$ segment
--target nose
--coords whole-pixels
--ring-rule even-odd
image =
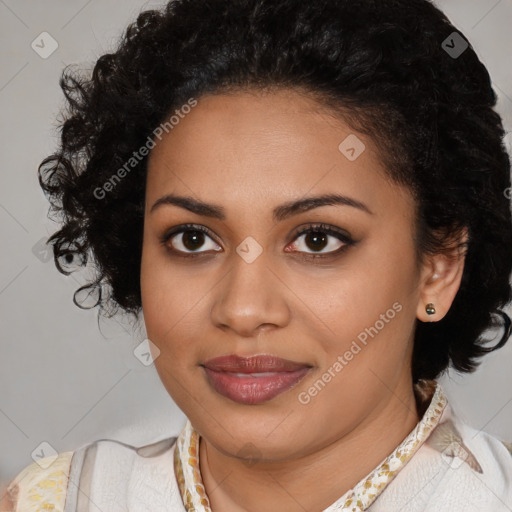
[[[212,323],[220,329],[234,331],[238,336],[247,337],[257,336],[260,331],[286,326],[290,319],[290,310],[287,303],[286,296],[287,289],[274,270],[269,267],[268,260],[263,252],[255,261],[248,263],[235,252],[232,256],[232,262],[230,270],[215,289],[214,302],[210,311]]]

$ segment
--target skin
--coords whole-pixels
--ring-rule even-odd
[[[416,321],[438,321],[447,313],[460,284],[464,261],[463,254],[431,256],[420,265],[415,258],[414,239],[415,204],[409,191],[389,181],[372,139],[356,132],[311,98],[292,90],[283,89],[264,94],[249,91],[205,96],[151,151],[148,167],[141,281],[144,318],[149,338],[161,351],[154,364],[165,387],[200,435],[200,470],[213,511],[227,512],[285,510],[290,511],[323,510],[366,475],[406,437],[419,420],[413,392],[410,365]],[[222,396],[211,387],[200,364],[213,357],[229,354],[243,355],[268,354],[312,365],[312,369],[295,387],[260,405],[244,405]],[[403,307],[307,405],[298,400],[349,348],[352,342],[397,302]],[[343,194],[364,203],[372,213],[347,205],[323,206],[274,222],[271,210],[284,203],[327,193]],[[316,249],[306,235],[294,236],[295,229],[319,222],[347,231],[355,242],[339,255],[305,261],[308,254],[334,252],[345,243],[327,233],[329,245]],[[223,207],[226,220],[208,217],[168,203],[151,210],[159,197],[173,193]],[[195,251],[184,245],[183,232],[164,244],[159,241],[167,229],[187,223],[205,226],[210,232]],[[354,132],[367,148],[352,162],[337,149],[341,141]],[[235,250],[248,236],[256,240],[263,252],[249,264]],[[435,304],[436,314],[431,317],[424,310],[429,301]],[[180,251],[202,253],[189,259],[178,256]]]

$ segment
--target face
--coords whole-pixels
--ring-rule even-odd
[[[244,93],[205,96],[165,134],[149,154],[141,277],[143,312],[149,340],[161,351],[154,362],[164,386],[201,435],[224,454],[235,456],[250,442],[264,459],[284,460],[320,450],[378,414],[401,389],[411,389],[410,362],[419,293],[419,274],[413,240],[415,207],[411,194],[388,179],[372,140],[350,129],[341,119],[334,118],[313,100],[289,89],[266,94]],[[336,194],[339,202],[309,199]]]

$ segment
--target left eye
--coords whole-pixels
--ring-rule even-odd
[[[306,229],[298,233],[292,245],[293,250],[300,252],[304,252],[308,254],[317,254],[321,255],[325,253],[333,253],[342,248],[351,244],[351,239],[346,235],[327,226],[311,226]],[[312,250],[309,253],[307,249]],[[319,252],[324,250],[324,253]]]

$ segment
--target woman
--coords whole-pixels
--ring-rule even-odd
[[[26,467],[11,483],[6,501],[12,510],[115,511],[408,511],[512,511],[512,457],[505,443],[462,422],[453,411],[436,379],[450,366],[461,372],[473,371],[482,355],[503,345],[510,335],[510,318],[500,309],[512,300],[509,278],[512,268],[512,219],[507,193],[510,189],[510,162],[502,141],[504,132],[487,70],[467,42],[439,10],[426,0],[390,0],[378,3],[324,0],[308,3],[297,0],[176,0],[161,11],[143,11],[127,31],[116,53],[100,56],[90,79],[65,72],[61,84],[70,105],[59,150],[41,163],[39,178],[55,210],[63,214],[63,227],[50,238],[60,271],[75,258],[93,257],[99,273],[85,291],[96,292],[100,312],[143,314],[151,356],[164,386],[189,420],[178,437],[135,448],[112,440],[101,440]],[[482,336],[499,319],[504,320],[504,336],[491,348]]]

